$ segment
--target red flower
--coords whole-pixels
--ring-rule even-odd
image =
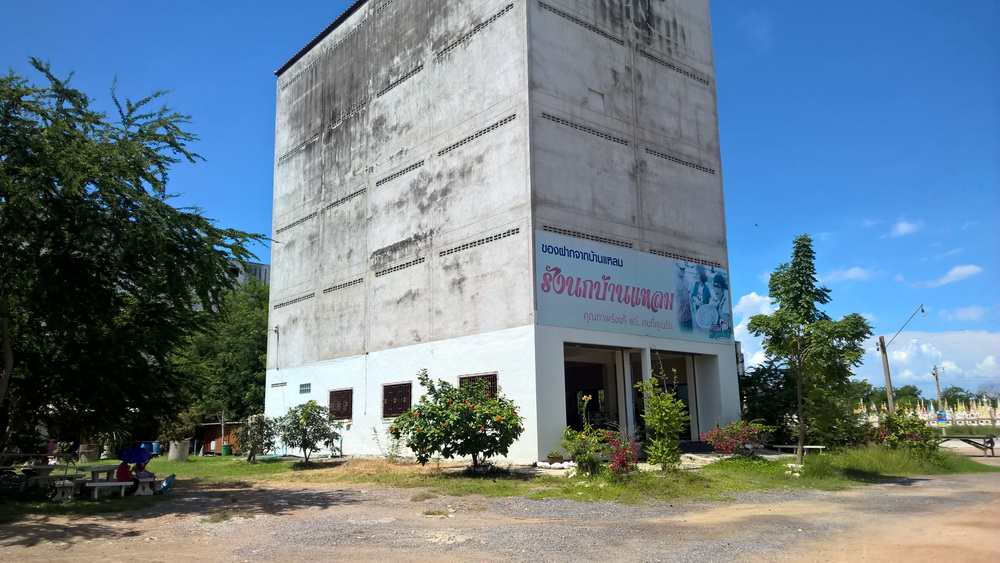
[[[499,416],[495,418],[497,422],[502,422],[503,420],[503,418]]]

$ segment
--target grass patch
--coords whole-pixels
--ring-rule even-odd
[[[987,435],[989,434],[1000,435],[1000,427],[989,425],[953,425],[944,428],[936,427],[932,428],[938,433],[944,436],[951,435]]]
[[[436,498],[440,495],[432,492],[420,492],[409,499],[413,502],[422,502],[431,499]]]
[[[448,516],[448,510],[438,509],[429,509],[424,511],[423,510],[423,515],[428,516]]]
[[[254,519],[254,514],[244,511],[223,511],[221,512],[213,513],[201,519],[201,522],[208,523],[217,523],[227,521],[235,518]]]

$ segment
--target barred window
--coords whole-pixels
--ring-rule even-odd
[[[412,382],[383,385],[383,397],[382,418],[393,418],[402,414],[411,408],[412,392]]]
[[[311,383],[304,383],[299,385],[299,393],[302,394],[306,394],[311,393]]]
[[[459,387],[465,387],[473,384],[478,381],[486,381],[489,385],[489,392],[491,397],[496,397],[498,393],[498,375],[495,371],[491,373],[471,374],[472,375],[459,376]]]
[[[329,396],[329,406],[330,418],[336,420],[344,420],[353,418],[353,389],[342,389],[338,390],[330,391]]]

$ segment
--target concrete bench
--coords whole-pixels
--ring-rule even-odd
[[[98,501],[101,490],[105,490],[110,492],[117,488],[121,497],[124,497],[126,489],[132,487],[132,481],[126,481],[120,482],[118,481],[100,481],[96,482],[87,482],[86,486],[93,489],[93,499]]]
[[[91,481],[87,481],[86,486],[93,489],[93,499],[98,501],[100,492],[103,490],[110,492],[118,488],[121,497],[125,497],[125,491],[133,485],[132,481],[121,482],[117,481],[101,481],[95,482]],[[153,492],[150,485],[155,480],[152,478],[139,479],[138,487],[133,496],[152,496]]]
[[[53,501],[65,501],[72,500],[76,484],[71,480],[60,480],[53,483],[55,490],[54,496],[52,498]]]
[[[796,445],[772,445],[768,448],[781,452],[785,451],[789,451],[796,454],[798,446]],[[825,446],[811,445],[804,445],[804,453],[808,453],[811,451],[816,452],[820,452],[825,449]]]

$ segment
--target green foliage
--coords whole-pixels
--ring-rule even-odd
[[[195,401],[196,409],[204,415],[225,414],[227,420],[243,421],[249,416],[263,409],[266,359],[268,307],[268,286],[252,276],[246,283],[223,293],[221,303],[216,311],[206,314],[206,328],[186,339],[174,356],[180,370],[192,380],[203,382]]]
[[[814,414],[820,405],[826,405],[829,428],[834,429],[852,420],[854,405],[847,405],[834,400],[838,395],[825,389],[848,388],[852,367],[861,364],[864,352],[863,343],[872,331],[866,320],[856,313],[848,315],[838,322],[832,320],[817,307],[830,302],[829,290],[817,284],[811,238],[807,235],[800,235],[793,243],[792,261],[778,266],[770,278],[769,291],[772,302],[779,307],[771,315],[753,315],[747,328],[752,334],[762,337],[762,344],[767,354],[777,365],[793,374],[796,384],[796,418],[798,422],[800,442],[805,442],[808,422],[807,405]],[[861,422],[856,422],[852,427],[856,428]]]
[[[184,130],[190,118],[167,107],[153,108],[165,93],[161,91],[134,102],[111,97],[119,112],[113,119],[90,107],[91,99],[51,73],[49,65],[32,58],[31,63],[48,84],[38,87],[12,72],[0,78],[0,248],[0,357],[0,428],[17,431],[39,427],[60,428],[72,435],[94,435],[116,425],[141,430],[145,422],[182,409],[198,382],[191,380],[172,363],[172,353],[183,340],[202,329],[208,316],[194,308],[197,303],[210,312],[221,304],[223,292],[235,284],[228,260],[252,258],[245,245],[265,237],[219,227],[193,209],[173,208],[167,188],[169,170],[175,163],[200,159],[187,146],[197,138]]]
[[[322,406],[311,400],[306,403],[294,407],[276,421],[277,433],[283,445],[303,451],[304,462],[308,463],[310,454],[319,449],[321,445],[334,452],[339,452],[339,442],[340,438],[339,425],[331,421],[328,408]]]
[[[645,423],[646,439],[645,449],[648,462],[660,465],[662,471],[670,467],[679,467],[681,454],[678,437],[690,420],[690,416],[684,403],[673,393],[666,390],[661,382],[663,377],[662,373],[658,379],[655,375],[648,380],[636,383],[635,387],[642,395],[645,408],[642,416]]]
[[[796,407],[795,380],[794,374],[781,367],[769,357],[765,362],[748,370],[744,375],[739,376],[740,393],[744,420],[760,420],[762,424],[775,427],[774,439],[782,443],[787,443],[792,435],[791,427],[794,423],[794,415]]]
[[[941,460],[938,445],[939,434],[925,422],[916,416],[897,411],[891,414],[887,413],[882,416],[878,427],[872,427],[869,434],[871,441],[876,444],[892,449],[906,448],[912,452],[921,459],[934,462]]]
[[[417,373],[418,381],[427,389],[417,405],[395,419],[389,429],[393,437],[404,440],[406,447],[411,449],[420,463],[425,464],[436,454],[445,459],[460,457],[472,457],[472,467],[479,468],[491,457],[507,454],[510,446],[523,432],[522,419],[515,404],[498,392],[496,397],[490,395],[489,384],[483,380],[475,380],[469,385],[457,387],[441,380],[433,381],[424,369]]]
[[[265,454],[275,449],[276,435],[276,422],[262,414],[250,415],[241,429],[237,431],[236,440],[241,450],[247,454],[247,463],[253,463],[259,454]]]
[[[593,396],[583,395],[580,409],[582,428],[578,431],[569,426],[565,428],[560,446],[567,452],[582,473],[594,477],[600,475],[603,459],[611,454],[609,440],[617,434],[601,429],[595,429],[587,420],[586,413],[587,405]]]
[[[201,420],[200,414],[192,408],[190,408],[182,412],[169,417],[165,418],[158,436],[161,441],[166,442],[189,440],[193,438],[198,424]]]
[[[941,390],[941,400],[948,405],[956,405],[960,403],[967,404],[978,396],[978,394],[957,386],[948,386]]]
[[[770,440],[771,433],[774,431],[774,427],[765,425],[755,421],[749,422],[740,420],[732,422],[721,428],[716,428],[704,434],[704,441],[712,445],[715,450],[723,453],[750,456],[755,455],[757,450],[763,448]]]

